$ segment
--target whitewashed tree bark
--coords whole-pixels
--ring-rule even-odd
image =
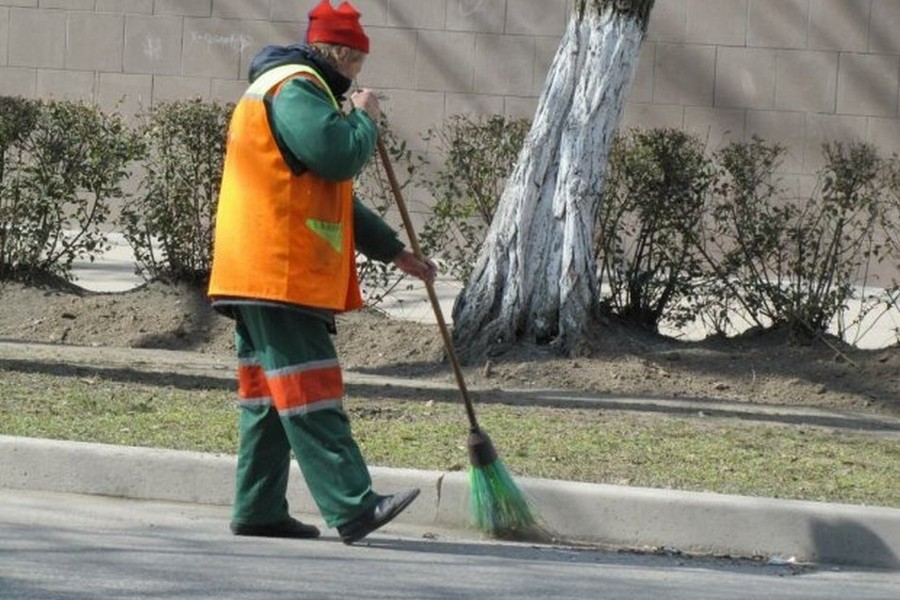
[[[476,356],[494,345],[521,342],[551,343],[568,352],[577,346],[597,311],[598,293],[593,238],[609,149],[620,121],[654,0],[576,0],[571,18],[550,69],[530,132],[503,193],[471,279],[454,306],[454,338],[464,357]]]

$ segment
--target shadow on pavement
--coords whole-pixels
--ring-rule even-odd
[[[859,563],[892,570],[900,569],[900,561],[884,541],[879,534],[851,520],[842,520],[835,522],[815,521],[812,526],[812,534],[817,556],[821,562],[837,562],[835,558],[844,563],[848,555],[858,557]]]

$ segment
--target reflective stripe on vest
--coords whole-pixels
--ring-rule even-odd
[[[296,176],[285,162],[269,125],[264,98],[288,79],[298,75],[311,79],[326,91],[336,110],[341,107],[319,74],[307,66],[287,65],[269,70],[251,84],[236,107],[231,122],[217,213],[213,260],[209,290],[210,296],[261,299],[340,311],[351,310],[362,306],[356,270],[353,225],[352,181],[328,182],[309,171]]]
[[[269,70],[264,73],[255,80],[248,88],[245,92],[243,96],[262,98],[273,88],[287,79],[298,74],[308,75],[314,78],[322,89],[326,91],[333,105],[338,110],[340,106],[327,84],[318,72],[310,67],[301,65],[283,65]]]

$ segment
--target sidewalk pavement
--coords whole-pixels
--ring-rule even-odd
[[[135,288],[143,283],[143,279],[134,273],[134,254],[122,234],[113,233],[106,235],[111,247],[101,258],[93,262],[79,260],[73,264],[74,283],[88,290],[102,292],[120,292]],[[396,318],[420,322],[435,322],[433,311],[423,286],[420,282],[408,278],[386,298],[377,307]],[[462,287],[459,282],[440,274],[434,285],[446,320],[450,324],[453,304]]]
[[[516,480],[533,503],[545,529],[559,541],[638,549],[762,558],[772,562],[793,561],[900,569],[900,509],[760,498],[526,478]],[[235,456],[0,436],[0,487],[104,495],[130,498],[227,505],[231,502]],[[467,477],[464,473],[371,468],[376,489],[388,491],[414,486],[422,489],[422,495],[398,521],[427,528],[451,529],[466,535],[481,535],[470,526]],[[288,498],[295,512],[315,515],[317,510],[297,471],[293,473]],[[94,274],[93,284],[111,291],[127,284],[128,260]],[[117,349],[118,361],[140,363],[143,368],[175,369],[174,364],[145,365],[139,351],[124,354]],[[230,365],[196,365],[180,363],[179,369],[194,373],[211,368],[230,377]],[[20,350],[26,346],[14,342],[20,359],[28,355]],[[107,280],[97,283],[100,274]],[[56,347],[63,357],[66,350]],[[417,381],[405,385],[421,386]],[[348,374],[348,384],[355,375]]]
[[[127,291],[141,284],[143,280],[134,273],[134,257],[130,247],[121,234],[111,233],[106,236],[112,247],[95,262],[84,261],[73,263],[74,282],[89,290],[111,292]],[[860,302],[850,301],[843,317],[848,339],[858,336],[857,347],[870,349],[881,348],[897,343],[900,329],[900,309],[892,305],[883,310],[874,310],[860,319]],[[408,278],[379,304],[378,308],[395,318],[420,322],[435,323],[434,314],[423,285],[416,280]],[[459,282],[439,272],[435,287],[446,323],[451,324],[453,304],[462,287]],[[678,330],[662,331],[685,340],[700,340],[709,333],[700,322]],[[865,292],[876,295],[884,291],[871,288]],[[747,318],[746,323],[748,327],[752,321]]]
[[[593,544],[607,547],[737,557],[760,557],[772,563],[807,562],[840,565],[900,569],[900,509],[842,505],[525,478],[516,481],[532,502],[545,529],[559,542]],[[232,500],[235,457],[227,455],[0,436],[0,487],[228,506]],[[467,476],[463,473],[371,467],[375,489],[389,492],[418,486],[423,494],[397,521],[408,525],[452,531],[462,536],[481,537],[470,525]],[[297,469],[293,471],[287,500],[296,514],[314,515],[318,513]]]

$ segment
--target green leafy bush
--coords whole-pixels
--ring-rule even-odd
[[[890,253],[877,226],[885,221],[885,196],[878,190],[883,164],[872,147],[863,143],[829,143],[822,145],[826,164],[820,173],[821,186],[809,197],[786,198],[773,179],[783,148],[755,139],[747,143],[737,141],[719,153],[720,179],[716,189],[712,233],[706,240],[705,257],[717,276],[717,285],[709,294],[720,299],[727,288],[729,297],[742,308],[741,313],[759,327],[787,327],[795,339],[802,340],[822,334],[854,298],[856,286],[865,284],[869,265]]]
[[[784,239],[787,225],[795,216],[795,207],[784,203],[783,192],[777,185],[775,174],[786,150],[778,144],[769,144],[754,136],[750,142],[733,142],[716,153],[717,177],[704,237],[700,241],[700,251],[712,276],[703,279],[694,301],[699,318],[719,334],[726,335],[742,329],[741,319],[749,319],[752,325],[765,328],[780,311],[771,299],[781,294],[781,274],[787,261]]]
[[[465,283],[471,273],[508,177],[530,127],[530,121],[523,119],[509,119],[501,115],[478,118],[460,115],[451,117],[438,129],[429,131],[429,137],[443,157],[443,163],[434,176],[427,179],[424,184],[435,199],[431,215],[421,233],[423,252],[444,259],[448,273]]]
[[[789,234],[790,248],[794,254],[791,258],[788,290],[791,294],[784,317],[793,330],[808,335],[824,331],[854,295],[854,284],[864,280],[869,266],[884,250],[876,232],[885,206],[879,185],[882,162],[873,146],[859,142],[850,143],[830,142],[821,147],[827,164],[822,172],[822,189],[819,199],[810,201],[800,210],[801,218]]]
[[[377,151],[355,182],[355,192],[357,199],[384,219],[396,205],[393,192]],[[392,265],[366,259],[359,253],[357,259],[359,280],[365,294],[367,305],[371,307],[376,306],[402,286],[406,276]],[[425,164],[424,159],[407,145],[405,141],[398,139],[386,121],[381,124],[380,135],[399,186],[401,193],[416,185]],[[406,238],[401,234],[405,242]]]
[[[896,257],[900,256],[900,156],[896,154],[886,161],[883,173],[883,186],[886,192],[886,208],[883,220],[883,227],[889,256]],[[893,279],[885,284],[884,311],[896,310],[900,312],[900,276],[895,275]],[[900,344],[900,328],[895,328],[896,341]]]
[[[596,252],[605,309],[626,321],[657,331],[662,320],[667,319],[679,326],[694,316],[680,301],[692,297],[696,278],[700,275],[700,261],[695,249],[700,236],[707,195],[713,180],[713,167],[698,139],[681,131],[669,129],[640,130],[636,128],[617,138],[611,152],[602,202],[598,213]]]
[[[145,170],[138,192],[123,208],[121,221],[125,237],[132,247],[136,258],[138,274],[147,279],[162,279],[170,281],[201,282],[208,277],[211,265],[214,219],[224,159],[228,122],[234,106],[193,100],[159,104],[144,115],[140,131],[146,149]]]
[[[93,260],[105,250],[105,226],[110,212],[110,200],[123,196],[122,185],[129,173],[128,166],[139,154],[140,148],[133,134],[118,115],[105,114],[95,107],[75,102],[51,101],[43,102],[4,97],[0,103],[0,153],[0,230],[0,278],[29,280],[42,275],[52,275],[70,279],[72,263],[78,259]]]
[[[39,105],[35,101],[14,97],[0,97],[0,278],[6,279],[18,272],[21,266],[22,247],[28,247],[19,232],[19,223],[27,210],[22,194],[22,176],[25,165],[24,144],[34,127],[39,113]]]

